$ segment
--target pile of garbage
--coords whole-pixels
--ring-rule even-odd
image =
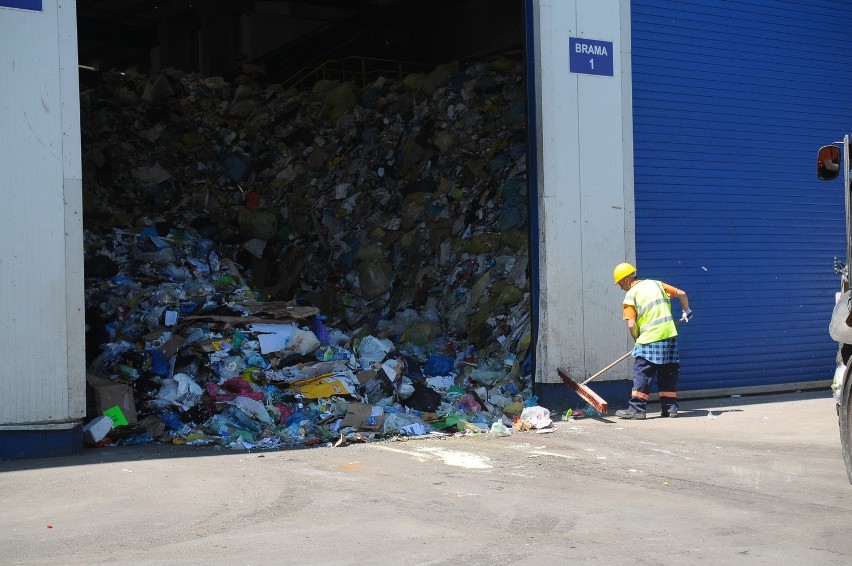
[[[396,435],[421,436],[443,431],[487,431],[494,425],[545,426],[550,422],[531,390],[524,86],[519,63],[498,59],[461,68],[455,62],[396,81],[382,77],[362,88],[350,82],[321,81],[302,89],[266,83],[262,69],[247,65],[235,81],[168,70],[153,76],[118,72],[105,73],[98,84],[81,92],[83,152],[87,349],[92,421],[86,427],[91,442],[218,444],[238,448],[307,446]],[[116,385],[132,391],[132,406],[103,418]]]

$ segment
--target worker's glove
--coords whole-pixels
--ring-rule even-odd
[[[680,322],[689,322],[693,316],[692,310],[688,309],[682,313],[682,315],[679,321]]]

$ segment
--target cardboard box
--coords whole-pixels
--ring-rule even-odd
[[[95,411],[101,416],[106,411],[116,406],[120,408],[122,413],[129,424],[133,425],[137,423],[137,417],[133,391],[129,385],[121,383],[114,382],[108,379],[92,375],[87,375],[87,382],[94,399]]]
[[[84,439],[87,444],[94,445],[103,440],[112,429],[113,427],[113,422],[108,416],[100,416],[87,423],[83,428]]]
[[[346,427],[353,427],[364,430],[370,430],[374,431],[380,429],[384,420],[384,411],[382,407],[377,407],[369,404],[357,403],[350,403],[347,408],[347,412],[341,423],[341,428]]]

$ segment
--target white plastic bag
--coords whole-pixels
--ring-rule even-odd
[[[531,407],[525,407],[521,414],[520,419],[530,424],[533,428],[538,429],[544,428],[551,425],[552,421],[550,417],[550,412],[548,409],[538,406]]]
[[[394,345],[390,340],[378,338],[368,335],[363,338],[360,342],[358,349],[359,362],[362,368],[370,368],[374,362],[382,362],[388,353],[394,349]]]
[[[156,397],[149,403],[153,408],[162,409],[177,407],[185,411],[197,404],[203,391],[199,385],[188,375],[183,373],[178,373],[172,378],[163,380],[161,388]]]
[[[272,425],[273,423],[272,419],[266,409],[265,405],[260,401],[243,396],[239,396],[230,403],[245,413],[267,424]]]

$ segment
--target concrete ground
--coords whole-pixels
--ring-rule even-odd
[[[5,564],[390,564],[423,565],[576,563],[581,564],[852,564],[852,491],[842,461],[834,404],[828,392],[685,401],[679,419],[664,419],[653,413],[644,421],[622,421],[612,418],[557,421],[552,433],[516,432],[505,438],[490,434],[257,453],[162,445],[92,449],[77,457],[0,462],[0,561]]]

